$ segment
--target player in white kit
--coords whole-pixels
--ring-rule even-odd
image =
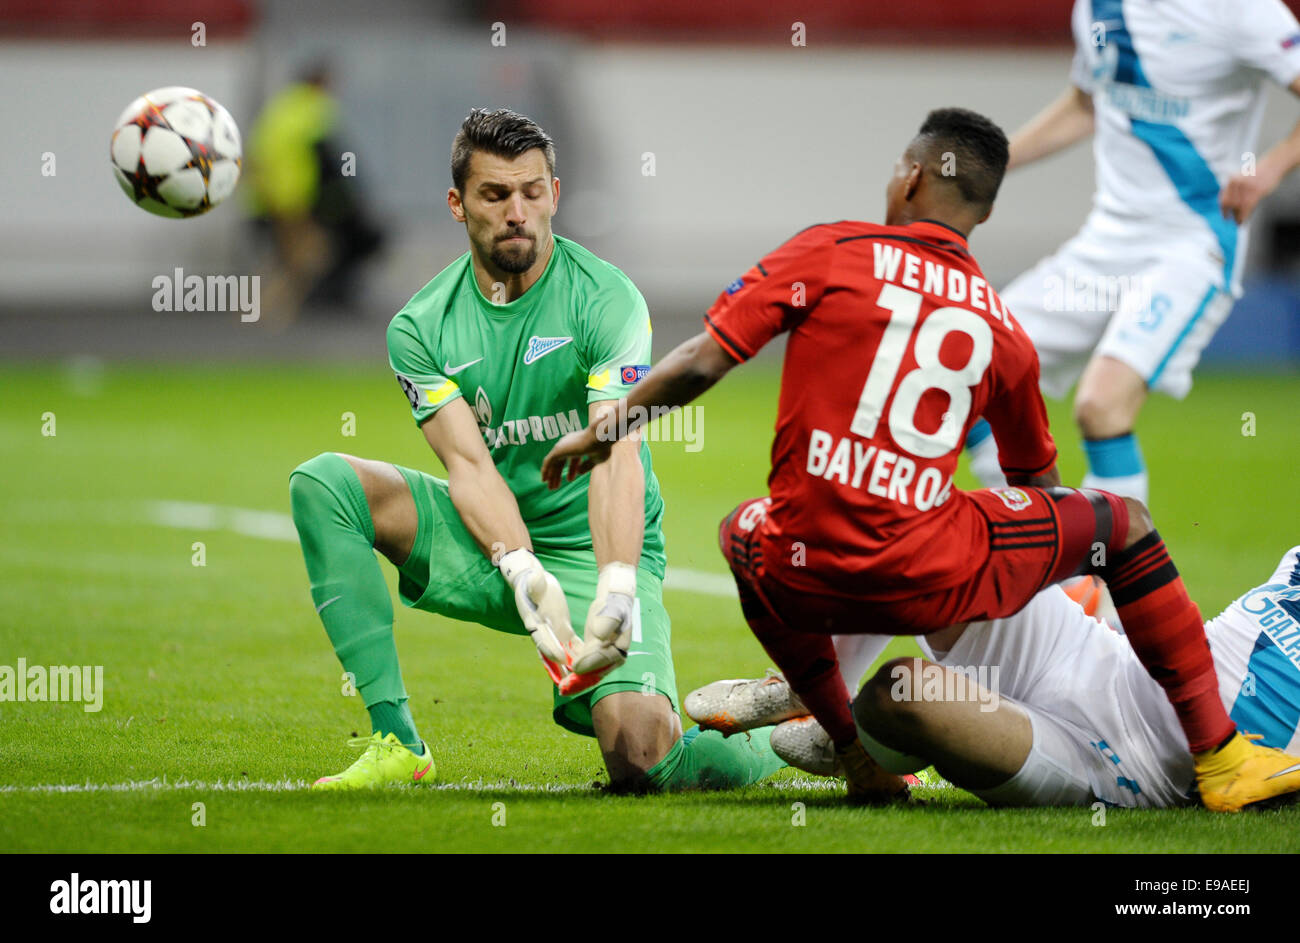
[[[951,644],[949,652],[930,651],[938,666],[973,676],[998,679],[996,698],[967,687],[963,701],[898,701],[892,694],[924,692],[913,672],[938,670],[917,658],[889,662],[864,688],[854,710],[873,756],[895,772],[909,772],[933,764],[940,773],[994,805],[1086,805],[1098,800],[1122,807],[1164,807],[1195,803],[1194,774],[1180,727],[1160,688],[1137,662],[1124,638],[1054,590],[1045,591],[1013,618],[970,624]],[[1240,731],[1259,736],[1259,744],[1293,751],[1300,735],[1300,546],[1287,551],[1269,581],[1246,592],[1206,626],[1224,705]]]
[[[1011,137],[1009,169],[1041,159],[1093,133],[1096,185],[1093,208],[1079,234],[1000,293],[1038,348],[1042,390],[1059,399],[1078,381],[1073,411],[1084,440],[1089,471],[1082,485],[1147,500],[1147,473],[1133,428],[1148,391],[1158,390],[1181,400],[1190,391],[1192,369],[1239,294],[1251,211],[1300,161],[1300,127],[1256,160],[1255,150],[1264,107],[1264,80],[1270,78],[1300,96],[1300,24],[1281,0],[1076,0],[1071,23],[1076,50],[1067,91]],[[968,436],[973,469],[987,487],[1003,483],[989,426],[981,421]]]
[[[1089,805],[1098,800],[1121,807],[1165,807],[1195,803],[1195,777],[1185,738],[1161,688],[1145,671],[1120,633],[1086,614],[1057,586],[1041,592],[1016,616],[957,627],[916,639],[929,659],[901,658],[885,663],[858,695],[854,711],[865,746],[883,768],[902,775],[932,766],[947,779],[995,805]],[[1259,736],[1262,745],[1294,752],[1300,744],[1300,548],[1289,549],[1268,581],[1242,595],[1206,626],[1224,705],[1239,731]],[[749,716],[744,723],[769,723],[801,708],[779,675],[758,682],[716,682],[689,695],[685,704],[693,717],[702,703],[726,700],[734,717],[755,706],[769,716]],[[779,723],[770,736],[774,750],[793,765],[821,774],[834,774],[828,737],[810,716]]]

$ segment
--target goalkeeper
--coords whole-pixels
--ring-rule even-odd
[[[367,788],[392,782],[426,783],[434,779],[433,753],[417,731],[401,676],[393,633],[393,608],[374,549],[396,565],[403,604],[512,633],[531,634],[554,685],[553,717],[562,727],[597,739],[614,789],[728,788],[753,782],[780,768],[764,729],[748,740],[681,727],[661,584],[664,572],[663,504],[647,446],[634,436],[618,444],[598,472],[551,493],[536,472],[554,441],[610,410],[649,367],[652,329],[644,299],[624,273],[550,230],[560,190],[552,141],[534,121],[512,112],[475,110],[465,119],[453,145],[449,210],[466,228],[470,249],[418,292],[388,326],[390,362],[424,437],[447,470],[447,480],[386,463],[326,452],[300,465],[290,476],[291,501],[316,608],[343,668],[353,675],[373,725],[362,755],[344,772],[317,780],[319,789]],[[569,612],[586,618],[580,637],[571,626]]]

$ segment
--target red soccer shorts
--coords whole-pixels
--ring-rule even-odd
[[[1122,549],[1128,530],[1128,511],[1123,499],[1105,492],[1062,488],[1045,489],[1025,487],[964,492],[986,521],[989,553],[962,582],[950,588],[889,600],[812,594],[790,586],[763,565],[759,539],[766,524],[769,497],[744,501],[720,523],[719,544],[737,581],[742,607],[748,619],[765,609],[792,629],[811,633],[921,635],[960,623],[1005,617],[1021,610],[1040,589],[1103,564],[1107,555]]]

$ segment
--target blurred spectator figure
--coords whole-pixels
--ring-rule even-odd
[[[330,93],[330,69],[323,61],[304,69],[298,80],[272,96],[254,124],[248,148],[248,195],[259,226],[269,232],[275,262],[263,295],[267,314],[280,323],[290,322],[304,306],[343,306],[352,302],[361,263],[377,251],[383,240],[381,230],[369,217],[358,195],[357,181],[344,157],[347,150],[338,139],[340,107]]]

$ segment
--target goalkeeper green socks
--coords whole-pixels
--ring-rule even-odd
[[[393,633],[394,608],[374,549],[374,529],[361,483],[350,463],[335,453],[324,453],[298,466],[289,477],[293,517],[299,534],[314,603],[341,664],[370,712],[374,732],[394,732],[405,745],[421,743],[406,702],[407,693],[402,682]]]
[[[752,784],[785,767],[785,763],[771,751],[769,742],[772,727],[764,727],[726,737],[717,731],[689,728],[661,761],[646,774],[655,788],[664,791],[692,789],[730,789]]]
[[[372,726],[372,733],[378,732],[384,738],[390,732],[396,734],[400,741],[417,755],[422,755],[421,742],[406,700],[396,701],[381,701],[368,705]]]

